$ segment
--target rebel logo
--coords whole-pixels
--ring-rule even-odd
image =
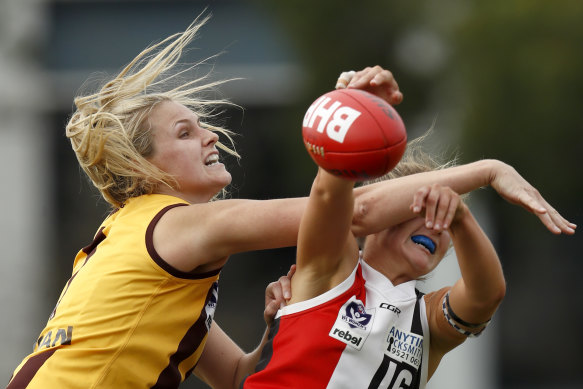
[[[338,328],[334,328],[331,332],[330,336],[331,336],[347,344],[349,344],[359,349],[360,349],[363,338],[363,336],[359,336],[347,330],[341,330]]]
[[[374,308],[367,310],[362,302],[355,297],[357,296],[353,296],[339,308],[336,320],[329,333],[329,336],[338,340],[353,348],[360,350],[365,342],[372,329],[374,317]]]

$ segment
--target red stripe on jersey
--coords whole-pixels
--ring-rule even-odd
[[[346,346],[343,342],[328,336],[337,318],[340,307],[353,296],[365,303],[366,294],[363,276],[359,265],[354,282],[350,289],[333,299],[320,305],[305,310],[280,317],[279,329],[273,340],[273,354],[265,369],[254,373],[245,380],[243,388],[248,389],[275,388],[313,388],[326,387]]]

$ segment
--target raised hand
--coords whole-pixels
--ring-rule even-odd
[[[293,264],[286,276],[281,276],[278,280],[270,283],[266,288],[264,318],[268,326],[272,324],[278,309],[286,305],[287,301],[291,298],[291,279],[294,273],[297,265]]]
[[[417,214],[424,215],[426,227],[432,229],[439,231],[448,229],[455,220],[456,217],[460,217],[468,209],[461,200],[459,195],[449,187],[438,184],[434,184],[421,187],[415,192],[412,204],[410,206],[411,211]]]
[[[563,217],[544,199],[537,189],[528,182],[511,166],[504,163],[500,162],[493,171],[490,181],[490,185],[497,191],[499,195],[509,202],[521,206],[538,217],[548,230],[556,234],[562,233],[571,235],[575,233],[576,225],[568,221]]]
[[[377,65],[373,67],[367,67],[360,71],[350,71],[341,73],[336,84],[336,89],[351,88],[365,90],[383,99],[392,105],[396,105],[402,102],[403,96],[395,79],[391,72]]]

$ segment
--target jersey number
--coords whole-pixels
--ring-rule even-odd
[[[413,375],[408,369],[401,369],[397,375],[396,373],[398,365],[386,355],[384,355],[383,360],[372,379],[368,389],[388,388],[393,389],[410,389],[413,381]]]

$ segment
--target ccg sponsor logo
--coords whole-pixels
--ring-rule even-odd
[[[374,309],[367,310],[362,302],[353,295],[339,310],[337,319],[328,335],[356,349],[360,350],[370,332],[372,325]]]
[[[380,306],[381,309],[385,309],[395,313],[397,316],[398,317],[400,315],[401,311],[397,306],[387,303],[381,303]]]

